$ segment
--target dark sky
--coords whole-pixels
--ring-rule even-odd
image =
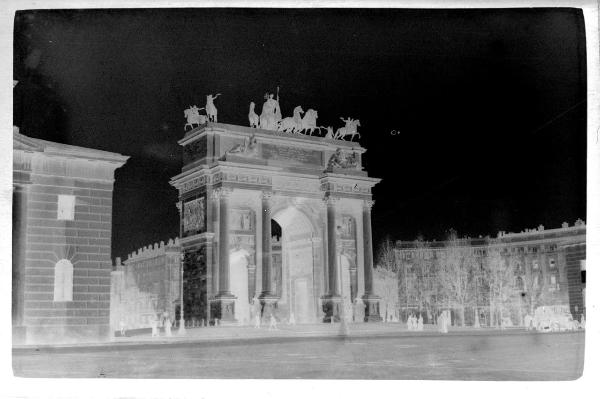
[[[448,10],[166,9],[147,10],[23,11],[16,14],[14,76],[20,81],[15,90],[15,123],[25,135],[131,155],[129,162],[116,172],[113,231],[113,256],[123,256],[141,246],[178,235],[177,192],[167,183],[181,168],[181,149],[176,141],[183,136],[183,110],[193,104],[204,106],[206,93],[223,93],[215,102],[221,122],[246,125],[249,101],[261,104],[263,95],[280,87],[282,113],[288,117],[296,105],[319,110],[319,125],[341,126],[340,116],[358,118],[362,126],[360,143],[368,149],[364,159],[370,175],[384,179],[374,190],[373,227],[375,246],[385,237],[410,240],[421,234],[427,239],[442,239],[449,228],[470,236],[494,234],[499,230],[517,231],[543,224],[550,228],[585,217],[586,139],[586,75],[583,13],[576,9]]]

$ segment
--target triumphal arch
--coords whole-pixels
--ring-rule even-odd
[[[221,323],[250,323],[256,316],[256,304],[263,319],[275,315],[278,319],[306,323],[338,321],[352,314],[356,321],[379,321],[379,299],[373,292],[373,259],[371,225],[372,187],[381,180],[368,176],[362,165],[361,157],[366,150],[355,142],[208,121],[188,131],[179,143],[183,148],[183,167],[181,173],[171,179],[171,184],[179,190],[180,235],[185,257],[185,312],[196,312],[198,317]],[[364,307],[359,317],[354,310],[358,302]]]

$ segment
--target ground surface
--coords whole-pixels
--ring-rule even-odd
[[[37,377],[177,378],[262,378],[349,379],[448,379],[471,380],[569,380],[578,378],[583,371],[584,332],[564,333],[537,333],[522,331],[474,331],[464,330],[442,335],[431,331],[418,335],[405,333],[372,335],[358,334],[347,337],[281,337],[224,340],[220,341],[185,341],[167,344],[147,343],[68,348],[22,348],[13,350],[13,368],[16,376]]]

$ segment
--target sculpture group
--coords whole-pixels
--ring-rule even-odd
[[[221,94],[219,93],[215,95],[210,94],[206,96],[206,103],[205,107],[199,108],[195,105],[189,107],[188,109],[184,110],[184,116],[187,120],[187,123],[183,126],[185,131],[189,125],[192,130],[196,124],[196,128],[197,127],[208,122],[217,122],[217,110],[214,104],[214,100]],[[202,115],[198,112],[205,109],[206,115]]]
[[[289,133],[312,135],[316,132],[319,136],[323,130],[327,133],[323,136],[328,139],[343,140],[348,137],[351,142],[357,135],[359,139],[358,127],[360,127],[360,120],[349,118],[340,118],[346,125],[339,128],[334,132],[333,126],[326,127],[317,125],[318,112],[311,108],[305,112],[300,105],[294,108],[292,116],[283,118],[279,102],[279,94],[277,89],[277,96],[271,93],[266,93],[264,97],[265,100],[260,115],[255,112],[256,104],[250,101],[248,119],[250,127]],[[195,105],[188,108],[184,112],[187,122],[184,127],[186,131],[188,126],[192,129],[208,122],[217,122],[217,109],[214,104],[214,101],[221,93],[214,95],[210,94],[206,96],[206,104],[204,108],[199,108]],[[199,110],[205,110],[206,115],[200,114]]]

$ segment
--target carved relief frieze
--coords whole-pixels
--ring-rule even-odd
[[[206,222],[205,197],[200,197],[184,202],[183,207],[183,231],[185,237],[193,234],[198,234],[204,232],[206,227]]]
[[[319,184],[317,180],[312,181],[308,179],[296,178],[291,177],[287,176],[278,176],[273,178],[273,189],[276,190],[290,191],[307,192],[312,192],[316,193],[319,192]]]
[[[325,182],[321,184],[321,191],[325,191],[342,193],[359,194],[371,194],[371,187],[363,184],[355,183],[354,184],[350,183],[345,184],[334,182]]]

